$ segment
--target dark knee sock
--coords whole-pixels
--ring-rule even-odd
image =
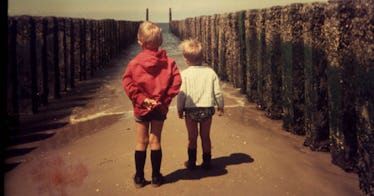
[[[211,152],[204,152],[203,155],[203,162],[206,163],[210,163],[211,161]]]
[[[188,148],[188,162],[192,164],[195,164],[196,162],[196,158],[197,150],[195,149]]]
[[[160,170],[162,157],[162,150],[160,149],[158,150],[151,150],[151,155],[152,171],[152,177],[157,176],[161,175],[160,174]]]
[[[146,151],[135,151],[135,159],[136,173],[135,175],[140,177],[144,177],[144,169],[146,157]]]

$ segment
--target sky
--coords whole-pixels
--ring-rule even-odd
[[[172,9],[173,20],[178,20],[197,16],[219,14],[227,13],[236,11],[265,8],[280,5],[286,5],[294,3],[328,2],[326,0],[8,0],[8,16],[18,15],[49,16],[96,19],[110,19],[121,20],[140,21],[145,20],[146,9],[149,8],[149,20],[155,22],[168,22],[169,18],[169,8]]]

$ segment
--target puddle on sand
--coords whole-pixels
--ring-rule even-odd
[[[90,135],[98,131],[115,123],[119,120],[124,118],[125,114],[123,113],[113,113],[115,114],[110,114],[94,117],[96,118],[87,118],[83,120],[76,120],[76,122],[68,125],[63,128],[56,133],[55,136],[49,139],[48,142],[45,142],[39,147],[47,149],[52,148],[56,148],[60,146],[65,145],[73,141],[85,136]]]

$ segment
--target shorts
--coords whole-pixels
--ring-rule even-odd
[[[163,114],[157,110],[153,110],[151,111],[145,115],[143,116],[135,116],[135,121],[138,122],[148,122],[153,120],[162,121],[166,120],[166,116],[167,115]]]
[[[202,122],[208,119],[214,115],[215,111],[214,107],[196,107],[194,108],[186,108],[184,109],[186,118],[194,120],[198,122]]]

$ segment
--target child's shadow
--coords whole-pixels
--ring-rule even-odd
[[[248,155],[243,153],[234,153],[229,156],[221,157],[220,157],[212,159],[212,168],[208,170],[205,170],[199,167],[193,170],[183,169],[179,169],[165,176],[164,175],[165,183],[173,183],[179,180],[197,180],[206,177],[218,176],[227,174],[227,170],[225,166],[234,165],[245,163],[251,163],[255,160],[254,159]]]

